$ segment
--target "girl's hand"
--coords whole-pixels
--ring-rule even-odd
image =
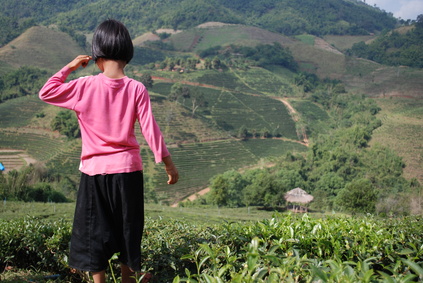
[[[88,64],[88,63],[92,58],[91,56],[85,55],[78,55],[74,60],[69,63],[68,63],[67,67],[73,71],[74,71],[80,67],[81,65],[84,69]]]
[[[170,156],[167,156],[163,158],[163,162],[165,163],[165,170],[168,176],[168,180],[167,183],[170,184],[176,184],[179,178],[179,174],[177,169],[173,163],[173,162]]]
[[[165,169],[168,176],[168,180],[167,183],[169,184],[173,184],[177,183],[178,179],[179,179],[179,175],[177,170],[175,166],[166,166],[166,168]]]

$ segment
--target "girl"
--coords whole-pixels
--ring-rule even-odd
[[[154,154],[156,163],[163,161],[168,177],[168,184],[175,184],[178,180],[178,172],[172,161],[159,128],[153,116],[148,93],[143,84],[124,75],[124,68],[133,57],[133,45],[128,31],[123,24],[115,20],[107,20],[98,26],[93,36],[92,49],[92,56],[80,55],[49,79],[40,91],[39,98],[48,103],[75,111],[80,125],[82,140],[82,148],[80,168],[81,180],[77,198],[70,248],[69,265],[74,268],[93,273],[94,282],[105,282],[105,270],[112,255],[119,252],[123,282],[136,282],[132,275],[141,268],[141,256],[140,247],[144,221],[142,161],[140,154],[140,149],[134,133],[134,124],[138,120],[142,133]],[[67,76],[81,66],[85,68],[90,60],[94,61],[102,73],[94,76],[82,77],[66,83]]]

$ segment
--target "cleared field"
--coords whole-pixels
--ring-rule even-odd
[[[217,26],[201,28],[195,28],[172,35],[170,40],[176,49],[182,51],[191,51],[204,50],[211,47],[218,46],[224,46],[234,44],[250,46],[254,46],[258,44],[272,44],[277,41],[283,45],[290,44],[293,40],[280,34],[254,27],[239,25],[224,25],[222,26]]]
[[[341,50],[345,50],[351,48],[354,44],[362,41],[366,42],[375,38],[376,36],[372,35],[358,36],[347,36],[345,35],[341,36],[331,35],[327,35],[323,37],[325,41],[326,41],[334,46],[338,49]]]
[[[279,76],[268,70],[261,68],[252,68],[245,71],[237,70],[233,70],[233,73],[246,85],[251,89],[259,93],[262,93],[273,96],[280,96],[280,97],[293,95],[293,91],[291,83],[287,77],[283,77]]]
[[[51,70],[58,70],[78,55],[86,53],[68,34],[42,26],[35,26],[30,28],[18,37],[5,46],[0,49],[0,60],[5,62],[13,67],[26,66],[29,64],[34,67],[44,68]]]
[[[253,139],[243,142],[230,137],[229,133],[236,134],[241,126],[247,127],[249,131],[266,129],[272,134],[277,134],[286,139],[297,141],[295,125],[284,104],[264,95],[248,95],[236,92],[222,91],[218,89],[188,86],[202,91],[208,102],[208,107],[199,108],[196,116],[192,118],[190,98],[180,103],[169,102],[166,98],[172,84],[162,83],[155,85],[152,99],[155,116],[164,134],[181,175],[181,181],[176,186],[168,186],[166,182],[167,178],[161,165],[154,164],[152,154],[137,129],[137,135],[141,144],[146,174],[152,178],[157,185],[157,191],[161,198],[171,203],[194,193],[201,188],[207,186],[211,177],[231,169],[238,169],[258,163],[260,159],[283,155],[288,151],[301,151],[306,149],[305,145],[280,139]],[[23,151],[38,161],[44,162],[53,172],[67,174],[76,180],[79,175],[78,167],[81,147],[80,140],[70,141],[51,132],[42,123],[50,122],[52,114],[49,107],[34,96],[16,99],[0,105],[6,115],[1,128],[0,143],[1,148]],[[34,115],[41,111],[46,111],[48,117],[34,122]],[[38,131],[28,126],[41,127]],[[16,161],[20,158],[16,156],[11,158]],[[18,113],[25,113],[20,117]]]
[[[419,99],[393,98],[376,100],[382,111],[378,114],[383,124],[380,128],[376,129],[370,144],[372,145],[379,143],[392,149],[398,153],[403,159],[406,165],[404,172],[406,178],[417,178],[423,184],[423,100]]]

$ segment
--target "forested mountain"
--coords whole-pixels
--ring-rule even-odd
[[[70,1],[64,0],[46,0],[38,1],[24,0],[20,1],[10,0],[1,0],[0,22],[2,27],[2,32],[0,36],[0,46],[10,41],[28,27],[37,24],[49,25],[54,24],[68,31],[77,31],[92,32],[99,22],[108,17],[116,18],[124,22],[134,36],[160,28],[184,29],[196,26],[204,22],[215,21],[242,24],[259,27],[288,35],[307,33],[320,36],[325,34],[352,35],[378,33],[385,29],[392,29],[397,21],[392,15],[357,0],[263,0],[259,1],[251,0],[236,0],[232,1],[220,0],[157,0],[127,0],[123,1],[101,0]]]

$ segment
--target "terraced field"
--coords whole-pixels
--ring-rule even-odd
[[[284,104],[267,96],[262,94],[252,95],[248,95],[241,92],[229,91],[222,89],[213,89],[202,87],[186,85],[194,91],[203,93],[208,106],[201,108],[196,112],[204,117],[209,119],[215,125],[232,135],[236,135],[241,127],[245,127],[250,131],[262,132],[266,130],[275,136],[282,136],[291,139],[298,140],[294,122]],[[161,83],[154,86],[154,92],[167,96],[170,93],[171,83]],[[180,103],[190,110],[192,103],[189,98],[184,100],[180,99]]]
[[[282,139],[250,139],[246,141],[241,141],[233,139],[210,142],[198,143],[182,145],[177,148],[170,148],[173,160],[177,164],[180,175],[180,180],[176,185],[170,186],[164,183],[168,179],[160,165],[155,165],[151,162],[145,162],[146,172],[155,172],[154,178],[158,184],[158,193],[176,200],[180,200],[207,186],[210,178],[217,174],[233,169],[237,170],[244,167],[259,163],[260,160],[273,157],[281,156],[289,152],[298,152],[305,151],[306,147],[299,143],[281,140]],[[147,152],[143,151],[151,159]]]

